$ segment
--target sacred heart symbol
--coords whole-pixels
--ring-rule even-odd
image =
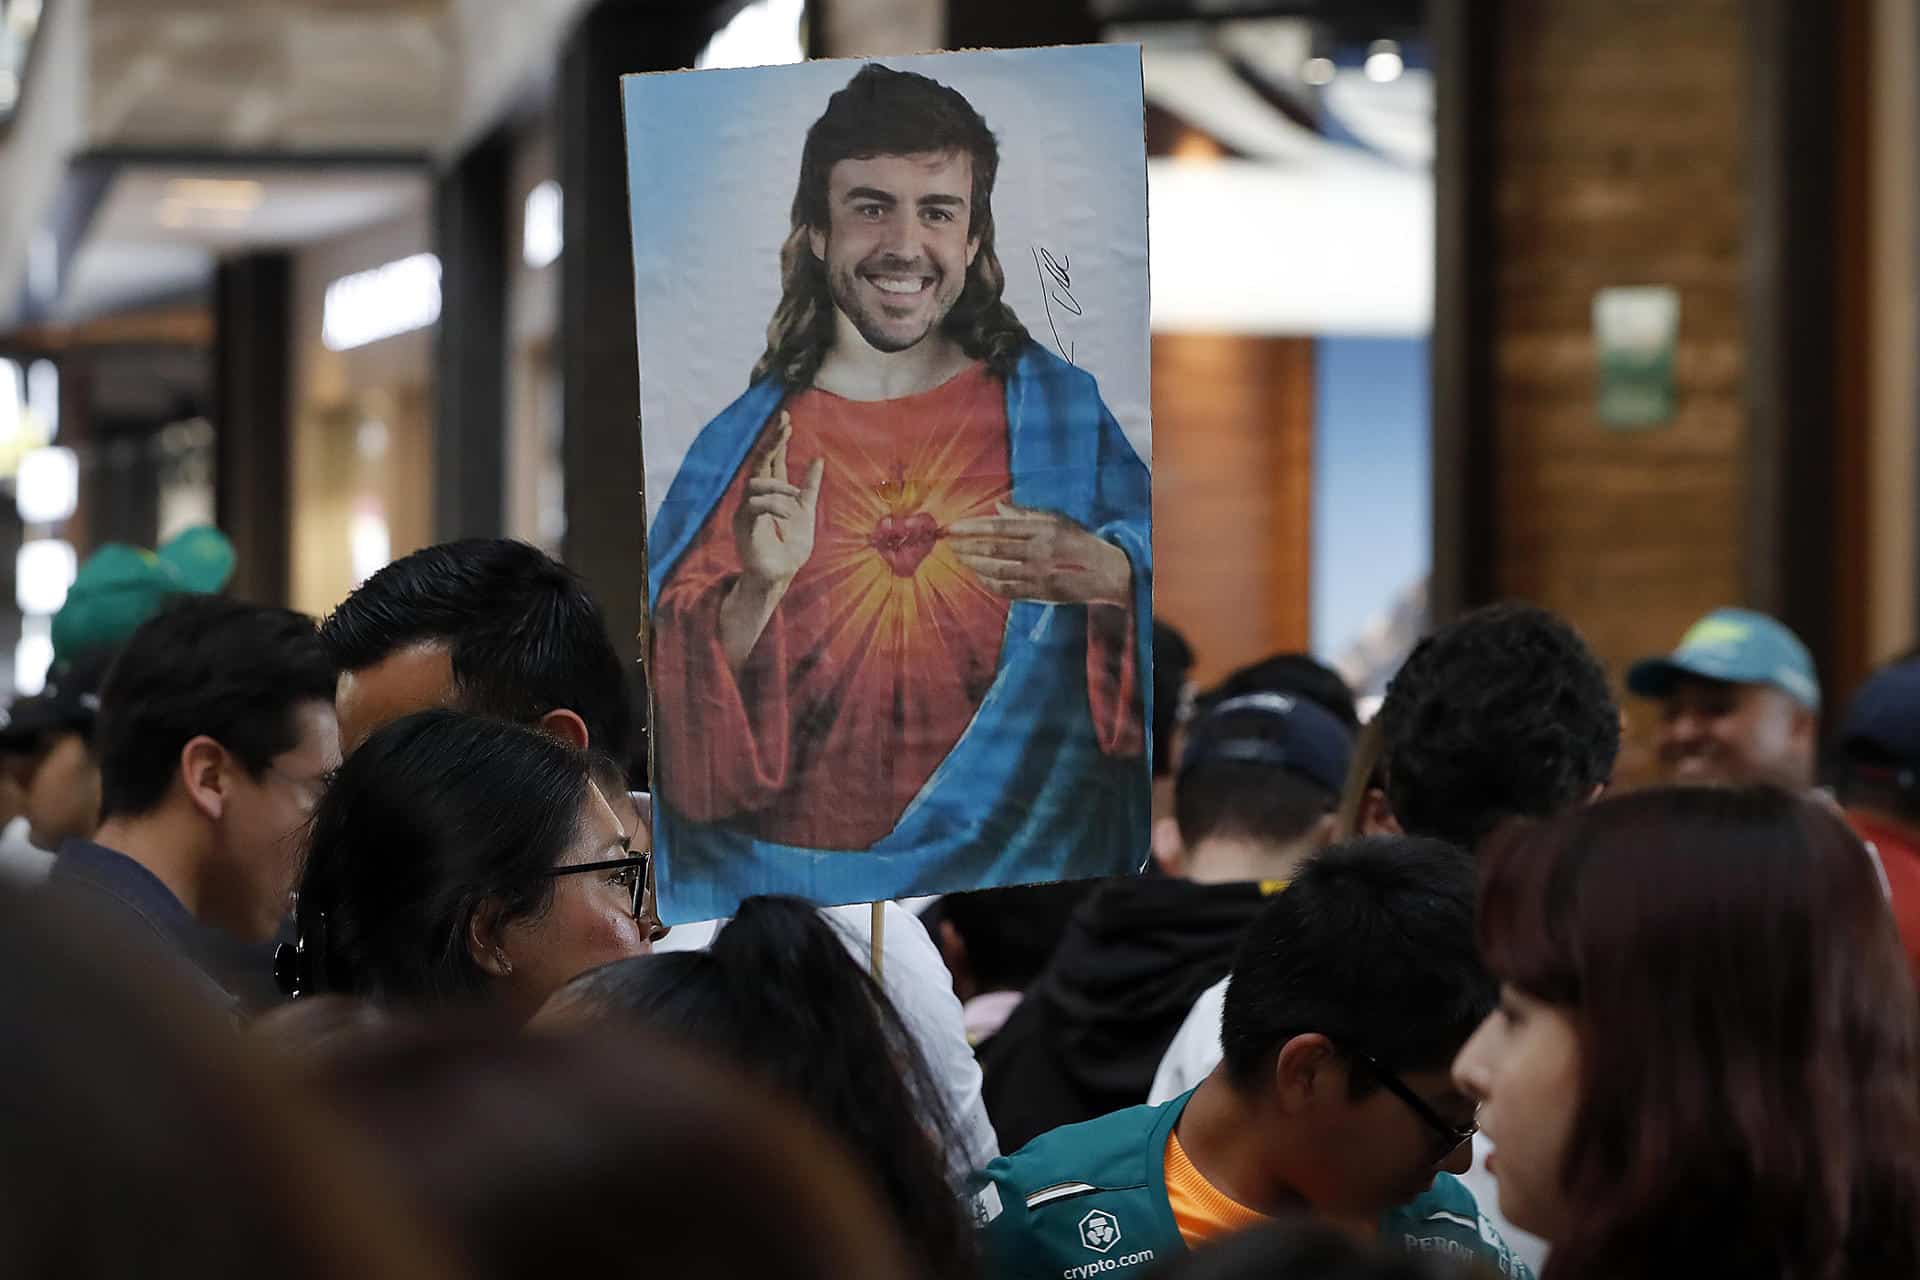
[[[875,525],[870,542],[897,577],[911,577],[932,550],[941,532],[931,514],[921,510],[907,516],[885,515]]]

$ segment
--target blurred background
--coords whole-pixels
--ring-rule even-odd
[[[1157,611],[1193,640],[1201,683],[1275,650],[1311,649],[1372,695],[1428,621],[1501,596],[1526,596],[1569,615],[1612,667],[1665,648],[1706,608],[1736,602],[1773,612],[1809,641],[1837,703],[1872,664],[1912,646],[1916,624],[1915,167],[1920,22],[1907,0],[563,0],[0,0],[0,580],[0,684],[36,691],[50,659],[49,623],[80,560],[108,540],[151,547],[193,523],[217,521],[238,547],[237,595],[323,614],[386,560],[451,536],[509,534],[554,551],[586,575],[634,657],[643,620],[638,401],[619,74],[955,48],[1127,40],[1143,45],[1150,166]]]

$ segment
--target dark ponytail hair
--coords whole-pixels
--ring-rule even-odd
[[[957,1126],[946,1110],[926,1062],[884,990],[850,954],[845,941],[813,905],[788,896],[747,898],[707,951],[646,956],[615,962],[576,978],[557,999],[577,1008],[633,1017],[748,1069],[805,1105],[843,1141],[875,1181],[931,1277],[976,1280],[977,1247],[958,1190],[948,1179],[946,1153],[962,1149]]]
[[[473,913],[489,898],[499,905],[501,923],[537,917],[551,905],[554,881],[548,876],[574,837],[590,787],[587,755],[526,727],[452,711],[436,710],[410,715],[376,732],[345,761],[312,818],[296,911],[299,941],[292,955],[283,950],[275,969],[293,995],[328,992],[367,997],[384,1004],[437,1005],[470,1000],[485,993],[491,979],[470,957],[466,938]]]

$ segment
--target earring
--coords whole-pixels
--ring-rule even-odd
[[[500,977],[510,976],[513,971],[513,964],[501,948],[496,947],[494,954]]]

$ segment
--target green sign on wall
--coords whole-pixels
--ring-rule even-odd
[[[1643,429],[1664,425],[1672,419],[1676,405],[1674,364],[1679,318],[1679,294],[1674,288],[1663,286],[1610,287],[1596,293],[1593,306],[1593,322],[1598,365],[1597,411],[1602,423],[1617,429]]]

